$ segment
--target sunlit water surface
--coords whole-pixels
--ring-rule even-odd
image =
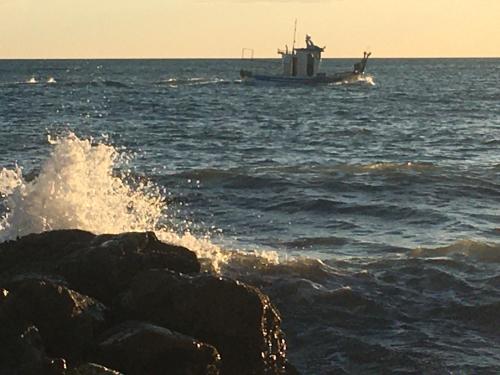
[[[500,59],[448,60],[374,60],[369,63],[369,78],[352,84],[314,86],[250,85],[240,83],[237,73],[242,66],[270,71],[278,68],[278,61],[259,60],[252,63],[235,60],[145,60],[0,61],[0,144],[1,240],[49,229],[78,227],[100,233],[133,230],[155,230],[160,238],[192,248],[204,259],[204,269],[239,278],[262,288],[278,306],[288,338],[290,360],[305,374],[379,373],[410,374],[495,374],[500,372],[500,80]],[[325,60],[324,71],[348,70],[354,60]]]

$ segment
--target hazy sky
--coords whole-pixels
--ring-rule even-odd
[[[458,57],[469,56],[500,57],[500,0],[214,0],[0,0],[0,58],[157,57],[240,57],[242,47],[254,48],[256,57],[275,57],[277,48],[292,44],[294,19],[298,19],[297,39],[299,46],[304,44],[305,32],[311,34],[316,44],[327,47],[325,57],[346,57],[359,56],[365,48],[372,50],[375,57]]]

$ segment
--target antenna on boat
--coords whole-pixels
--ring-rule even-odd
[[[292,49],[292,53],[294,53],[295,49],[296,37],[297,23],[297,19],[295,19],[294,31],[293,44]]]

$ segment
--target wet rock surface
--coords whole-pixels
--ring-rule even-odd
[[[15,241],[11,241],[0,244],[0,282],[5,282],[26,273],[36,273],[66,280],[73,289],[97,298],[104,302],[108,302],[127,287],[134,276],[142,270],[157,267],[165,268],[185,273],[195,273],[200,271],[200,265],[194,252],[182,247],[161,243],[152,232],[138,233],[126,233],[115,235],[94,235],[88,232],[77,230],[61,230],[26,236]]]
[[[142,322],[125,322],[105,333],[98,345],[101,363],[120,370],[127,374],[163,374],[168,373],[173,375],[190,374],[219,374],[220,356],[217,350],[212,346],[189,337],[162,327]],[[175,363],[175,368],[172,368],[172,363]]]
[[[200,273],[200,265],[194,252],[182,247],[161,243],[152,232],[97,236],[81,230],[62,230],[31,235],[0,244],[0,373],[5,374],[152,374],[290,374],[295,372],[286,361],[286,343],[280,327],[280,316],[268,297],[256,288],[234,280]]]
[[[237,281],[205,274],[192,276],[180,274],[167,270],[150,270],[139,274],[133,282],[129,291],[123,297],[120,304],[123,315],[169,327],[214,344],[220,351],[223,361],[224,372],[230,374],[279,373],[285,366],[285,342],[280,327],[280,318],[268,297],[255,288]]]
[[[13,319],[32,323],[39,329],[44,346],[49,354],[66,357],[70,360],[76,360],[84,356],[86,351],[93,346],[95,334],[105,324],[105,306],[94,299],[83,295],[64,286],[42,280],[32,279],[23,281],[13,287],[6,300],[3,307],[5,314]]]
[[[104,366],[92,363],[86,363],[78,366],[67,371],[65,375],[123,375],[123,374],[115,370],[110,369]]]

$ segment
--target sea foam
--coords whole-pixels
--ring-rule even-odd
[[[128,175],[116,171],[125,169],[130,157],[108,144],[95,142],[91,139],[81,139],[72,133],[64,137],[48,140],[53,147],[49,156],[41,166],[39,173],[33,180],[29,181],[23,176],[22,168],[0,170],[0,191],[3,207],[0,219],[0,241],[10,240],[27,234],[59,229],[77,229],[86,230],[97,234],[136,231],[154,231],[161,240],[183,246],[195,251],[205,266],[217,271],[229,256],[205,236],[200,238],[185,230],[180,232],[163,224],[162,216],[166,215],[167,205],[159,187],[148,181],[133,179]]]

